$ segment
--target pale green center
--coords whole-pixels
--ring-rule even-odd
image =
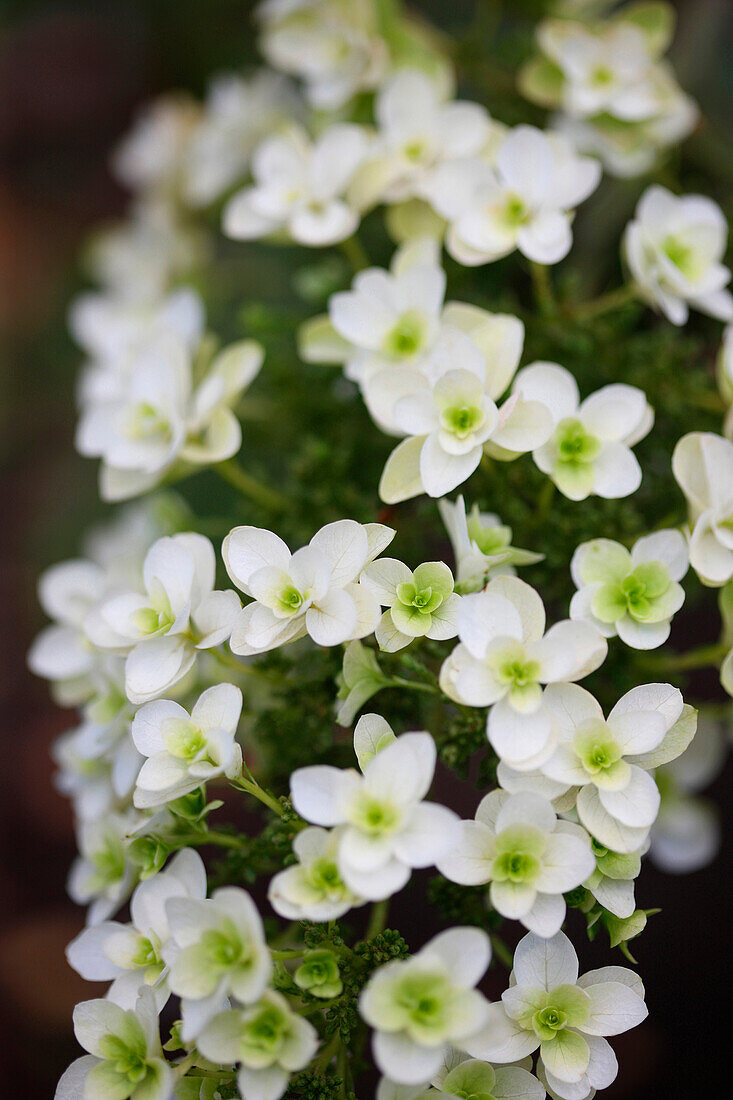
[[[124,876],[125,866],[124,849],[118,838],[108,837],[98,849],[91,855],[90,860],[95,872],[92,879],[94,890],[102,890],[118,882]]]
[[[555,443],[558,459],[562,463],[575,466],[592,463],[599,453],[601,448],[600,440],[587,431],[581,421],[575,418],[566,418],[560,421],[555,433]]]
[[[546,845],[545,839],[540,830],[530,826],[511,826],[497,835],[495,845],[495,855],[492,867],[492,877],[494,881],[532,884],[541,870],[541,857]]]
[[[641,622],[656,618],[656,611],[659,599],[667,593],[671,583],[667,567],[662,562],[645,562],[640,564],[624,578],[617,582],[602,585],[594,595],[592,609],[597,618],[605,622],[615,622],[628,613],[631,617]]]
[[[322,893],[328,895],[339,894],[345,890],[337,865],[334,860],[323,857],[312,862],[309,866],[307,872],[308,881],[313,888]]]
[[[485,419],[483,411],[480,406],[467,404],[452,405],[442,411],[440,419],[442,428],[459,439],[464,439],[481,427]]]
[[[245,1022],[240,1039],[240,1059],[246,1065],[252,1062],[255,1066],[270,1065],[275,1061],[290,1032],[290,1022],[286,1013],[279,1006],[267,1004],[258,1010]]]
[[[103,1058],[113,1066],[115,1072],[134,1087],[138,1086],[147,1076],[148,1068],[145,1049],[140,1050],[135,1046],[130,1046],[122,1039],[115,1035],[106,1035],[100,1041],[99,1048]]]
[[[148,402],[139,402],[132,411],[128,421],[127,431],[130,438],[141,441],[151,441],[157,439],[165,440],[170,438],[171,434],[170,422],[161,412]]]
[[[232,921],[225,919],[218,929],[207,929],[201,936],[200,945],[205,962],[212,971],[220,973],[226,972],[236,967],[245,968],[252,962],[253,956],[248,944],[243,941]]]
[[[694,280],[700,273],[700,263],[698,255],[690,243],[683,238],[670,235],[663,240],[662,250],[671,263],[680,270],[685,277]]]
[[[294,585],[290,584],[284,586],[277,594],[275,600],[276,604],[283,613],[294,614],[298,612],[305,600],[305,597]]]
[[[164,743],[168,752],[179,760],[192,761],[204,753],[207,747],[207,741],[202,731],[191,722],[185,719],[170,718],[163,723],[162,730]]]
[[[409,358],[415,355],[422,347],[425,341],[426,329],[425,319],[418,311],[408,310],[400,316],[397,322],[387,334],[384,341],[384,350],[391,358]]]
[[[508,229],[517,229],[527,222],[530,216],[530,212],[524,200],[518,195],[514,194],[509,194],[505,200],[501,212],[501,219]]]
[[[406,973],[395,990],[395,1006],[399,1009],[407,1029],[415,1028],[423,1035],[425,1032],[443,1034],[450,1021],[451,991],[448,980],[444,975],[417,973]]]
[[[427,586],[419,589],[413,582],[402,582],[397,587],[397,597],[399,602],[424,614],[429,614],[437,609],[443,603],[443,595],[439,592],[433,590],[432,586]]]
[[[621,760],[623,755],[608,726],[601,722],[593,722],[587,727],[576,732],[574,739],[574,750],[583,767],[591,776],[609,770]]]
[[[350,817],[354,825],[364,832],[376,837],[390,834],[399,826],[402,816],[397,806],[386,800],[378,799],[364,791],[356,801],[352,808]]]

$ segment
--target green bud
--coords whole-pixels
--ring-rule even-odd
[[[129,846],[128,851],[130,860],[140,868],[140,878],[145,879],[151,877],[165,865],[170,849],[163,840],[154,836],[136,838]]]
[[[338,996],[343,991],[343,984],[341,980],[337,961],[333,952],[324,949],[310,951],[304,957],[304,961],[294,973],[294,981],[298,987],[308,992],[315,997],[326,999]]]

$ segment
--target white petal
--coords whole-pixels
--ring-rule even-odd
[[[435,865],[445,854],[454,841],[459,820],[456,814],[446,807],[437,804],[423,803],[412,809],[408,823],[394,838],[393,847],[395,856],[403,862],[412,867],[425,867]]]
[[[491,945],[488,935],[482,930],[471,927],[454,927],[438,934],[425,945],[419,953],[420,957],[437,956],[447,969],[453,984],[464,987],[471,988],[478,984],[488,967],[491,959]]]
[[[606,1036],[620,1034],[638,1025],[647,1017],[648,1011],[642,998],[625,984],[613,980],[605,982],[593,983],[584,988],[591,1001],[591,1017],[582,1025],[582,1030],[590,1034]]]
[[[440,1068],[443,1058],[443,1047],[423,1047],[412,1041],[404,1032],[392,1033],[377,1031],[373,1034],[372,1047],[375,1060],[381,1072],[396,1082],[403,1084],[416,1084],[430,1080]]]
[[[348,784],[352,782],[348,778],[344,784],[344,777],[349,774],[328,765],[318,765],[295,770],[291,776],[290,783],[291,795],[296,811],[307,820],[319,825],[330,826],[344,822],[343,804],[342,800]]]
[[[604,788],[599,790],[599,800],[604,809],[622,824],[634,828],[647,828],[652,825],[658,814],[660,802],[660,795],[654,779],[639,767],[632,765],[628,785],[618,791]]]
[[[519,942],[515,951],[513,969],[517,984],[549,990],[558,985],[576,983],[578,976],[578,960],[571,942],[564,933],[559,932],[548,941],[530,933]]]
[[[248,526],[240,526],[232,530],[225,538],[222,547],[222,556],[229,575],[234,583],[246,594],[250,594],[248,586],[251,575],[258,570],[266,566],[273,566],[287,571],[291,556],[288,547],[278,536],[264,529]]]

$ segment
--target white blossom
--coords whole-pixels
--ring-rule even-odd
[[[387,1078],[382,1078],[376,1091],[376,1100],[435,1100],[440,1093],[450,1096],[491,1097],[495,1100],[544,1100],[545,1092],[543,1087],[531,1072],[532,1063],[530,1057],[514,1065],[493,1065],[483,1060],[473,1059],[455,1048],[449,1048],[441,1067],[430,1081],[415,1085],[401,1085]]]
[[[392,895],[405,885],[413,868],[433,865],[448,851],[459,819],[451,810],[438,804],[423,802],[432,783],[436,759],[435,742],[427,732],[410,732],[391,740],[389,727],[382,720],[379,724],[386,739],[374,746],[375,756],[365,757],[360,744],[363,731],[372,725],[364,715],[354,734],[361,771],[318,765],[297,769],[291,776],[291,795],[296,811],[308,821],[324,827],[345,826],[339,838],[337,863],[342,880],[350,890],[364,898],[378,900]]]
[[[427,637],[438,641],[456,636],[456,619],[460,597],[454,593],[454,581],[450,569],[442,562],[423,563],[413,572],[399,560],[388,558],[382,558],[366,567],[359,582],[372,592],[381,605],[387,608],[376,628],[375,635],[382,650],[393,652],[405,647],[416,637]]]
[[[577,383],[568,370],[554,363],[539,362],[522,369],[515,379],[514,390],[528,401],[542,402],[551,412],[554,420],[554,429],[549,440],[532,453],[538,467],[551,478],[563,494],[573,500],[582,500],[593,494],[606,498],[618,498],[634,493],[641,483],[641,468],[630,448],[647,435],[653,424],[653,412],[641,390],[619,382],[605,386],[580,402]]]
[[[124,1100],[169,1100],[174,1086],[173,1071],[164,1058],[159,1035],[159,1025],[155,1002],[151,991],[144,989],[133,1009],[124,1009],[108,1000],[98,999],[81,1002],[74,1008],[74,1031],[78,1042],[89,1053],[76,1060],[65,1072],[57,1085],[55,1100],[108,1100],[111,1096]]]
[[[438,868],[449,880],[466,885],[490,884],[489,896],[492,907],[507,918],[520,920],[529,930],[542,937],[550,937],[560,930],[567,909],[562,894],[578,887],[596,868],[588,834],[576,824],[558,820],[550,803],[540,795],[525,793],[510,794],[497,789],[485,796],[479,804],[474,821],[462,821],[456,843],[438,863]]]
[[[369,140],[365,130],[356,124],[334,123],[312,142],[304,130],[293,123],[289,129],[265,139],[253,153],[251,168],[255,184],[235,194],[226,205],[223,216],[223,228],[226,235],[237,240],[256,239],[282,231],[294,241],[307,246],[320,247],[341,241],[352,235],[359,223],[359,212],[348,200],[347,190],[367,151]]]
[[[265,939],[261,918],[249,894],[237,887],[225,886],[215,891],[210,899],[187,897],[170,897],[165,904],[169,935],[161,953],[169,971],[168,981],[172,992],[181,997],[182,1036],[185,1041],[197,1039],[204,1027],[224,1008],[230,995],[243,1004],[255,1004],[264,992],[272,974],[272,963]]]
[[[134,802],[138,808],[150,808],[176,799],[221,776],[236,778],[242,771],[242,751],[235,738],[242,707],[242,692],[235,684],[224,683],[211,686],[199,696],[190,713],[172,700],[155,700],[147,703],[138,710],[132,722],[131,735],[136,748],[146,759],[137,778]]]
[[[547,134],[531,126],[521,125],[509,131],[491,159],[471,158],[446,164],[435,171],[428,196],[435,210],[450,222],[446,243],[449,252],[460,263],[471,266],[494,261],[518,249],[529,259],[539,264],[555,264],[565,257],[572,246],[572,211],[594,191],[600,180],[601,168],[596,160],[578,155],[566,138],[559,134]]]
[[[607,652],[607,642],[591,624],[563,620],[545,632],[545,612],[541,598],[530,586],[514,577],[504,576],[491,580],[484,591],[463,597],[458,612],[458,635],[461,642],[443,664],[439,680],[443,691],[459,703],[470,706],[491,706],[487,728],[488,738],[502,761],[519,770],[530,770],[538,766],[552,754],[558,735],[557,725],[542,686],[571,682],[583,678],[602,664]]]
[[[112,981],[107,997],[125,1009],[134,1008],[139,991],[144,987],[151,987],[160,1012],[170,995],[162,952],[169,935],[166,901],[173,897],[206,898],[206,870],[200,857],[194,849],[184,849],[177,853],[164,870],[139,884],[133,893],[130,904],[131,921],[127,924],[107,920],[83,930],[67,947],[66,954],[69,964],[87,981]]]
[[[547,440],[553,428],[550,410],[538,400],[526,400],[520,395],[510,398],[499,410],[496,401],[510,379],[502,373],[500,385],[487,365],[486,357],[471,337],[458,329],[445,327],[432,352],[418,369],[392,367],[374,375],[370,381],[370,403],[377,414],[378,421],[393,425],[397,433],[406,436],[387,461],[380,483],[380,496],[386,503],[395,503],[423,492],[440,498],[465,481],[479,465],[486,442],[516,452],[531,450]]]
[[[480,511],[475,503],[467,514],[464,497],[460,494],[454,502],[444,499],[439,500],[438,507],[452,547],[457,567],[457,580],[462,592],[471,591],[483,588],[490,577],[505,574],[514,575],[516,565],[529,565],[542,560],[543,555],[534,552],[512,547],[512,529],[503,524],[497,515]]]
[[[308,634],[317,645],[332,646],[373,633],[380,616],[379,604],[368,589],[357,583],[361,571],[388,546],[396,532],[380,524],[361,525],[351,520],[342,520],[324,526],[305,547],[292,554],[283,540],[270,531],[249,526],[236,527],[224,540],[222,554],[229,575],[238,588],[254,599],[241,612],[232,630],[231,646],[234,653],[246,655],[264,652]]]
[[[486,933],[476,928],[455,927],[441,933],[428,942],[417,954],[408,959],[389,962],[378,969],[370,978],[359,999],[359,1012],[373,1030],[373,1053],[379,1069],[393,1081],[407,1085],[429,1081],[439,1070],[451,1043],[466,1048],[472,1035],[478,1032],[488,1018],[489,1006],[483,995],[474,988],[483,976],[491,957],[491,945]]]
[[[266,991],[258,1002],[243,1008],[235,1008],[216,1015],[204,1028],[197,1041],[203,1056],[216,1063],[238,1063],[237,1085],[242,1096],[252,1100],[278,1100],[285,1091],[291,1073],[305,1067],[313,1059],[318,1047],[318,1035],[312,1024],[294,1011],[285,997],[274,991]]]
[[[129,133],[120,144],[114,154],[112,164],[115,176],[132,191],[175,193],[181,182],[181,174],[192,135],[200,119],[201,109],[197,103],[183,95],[162,96],[143,108]]]
[[[272,878],[268,891],[268,900],[279,915],[291,921],[306,920],[321,922],[337,920],[352,908],[365,904],[364,900],[347,887],[341,877],[338,864],[338,850],[345,830],[343,826],[331,830],[310,826],[297,833],[293,841],[293,851],[298,860],[297,864],[287,867]]]
[[[619,636],[627,645],[637,649],[651,649],[662,645],[669,636],[671,618],[684,602],[684,591],[679,582],[688,569],[687,545],[681,533],[675,530],[662,530],[637,540],[630,552],[620,544],[609,539],[596,539],[580,545],[576,550],[571,561],[571,574],[578,590],[571,600],[570,615],[571,619],[589,621],[606,637]]]
[[[651,305],[658,307],[673,324],[682,325],[687,321],[690,307],[727,322],[733,320],[733,297],[727,287],[732,273],[722,264],[727,242],[727,223],[718,205],[708,198],[700,195],[677,196],[655,184],[648,188],[639,201],[634,218],[626,228],[623,240],[624,255],[640,296]]]
[[[539,1062],[548,1086],[560,1097],[577,1100],[611,1084],[618,1071],[616,1057],[604,1036],[620,1034],[641,1023],[648,1014],[644,1001],[644,988],[636,974],[626,968],[610,965],[578,977],[578,960],[570,941],[561,931],[546,941],[530,933],[521,940],[515,952],[510,988],[505,991],[500,1002],[490,1005],[487,1021],[481,1031],[463,1042],[464,1049],[475,1057],[498,1062],[510,1062],[539,1050]]]
[[[704,584],[718,587],[726,584],[733,576],[733,442],[711,433],[692,432],[682,437],[676,445],[672,459],[673,473],[687,500],[690,516],[691,531],[689,543],[690,564]]]
[[[123,591],[102,602],[85,620],[86,631],[96,645],[126,654],[125,681],[128,698],[139,705],[163,694],[180,681],[195,663],[197,652],[217,646],[228,638],[240,608],[239,600],[233,591],[214,591],[215,557],[210,541],[197,533],[182,533],[158,539],[146,556],[143,569],[143,592]]]
[[[72,865],[67,884],[68,894],[77,904],[88,905],[87,924],[94,925],[109,918],[127,901],[138,879],[139,870],[130,860],[128,852],[129,840],[139,819],[130,812],[125,813],[106,813],[102,817],[78,823],[76,832],[79,854]]]

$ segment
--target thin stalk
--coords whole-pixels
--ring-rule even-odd
[[[643,657],[639,657],[639,663],[646,668],[661,671],[684,671],[717,666],[727,654],[729,648],[725,643],[719,642],[714,644],[703,646],[682,654],[671,654]]]
[[[233,785],[244,792],[250,794],[274,812],[279,816],[283,816],[284,809],[281,803],[269,792],[264,789],[253,779],[248,779],[243,776],[236,780],[232,780]]]
[[[385,686],[390,687],[401,687],[424,692],[435,695],[439,694],[438,688],[431,684],[418,681],[413,681],[400,677],[391,677]]]
[[[389,907],[389,903],[388,899],[384,899],[372,905],[369,922],[365,934],[365,939],[372,939],[382,931],[385,927],[388,915]]]
[[[358,236],[354,235],[339,243],[339,248],[351,267],[354,274],[370,266],[370,260]]]
[[[501,938],[496,935],[491,935],[491,942],[494,956],[501,961],[506,968],[511,970],[513,966],[513,957],[511,952]]]
[[[244,496],[263,507],[275,512],[283,512],[289,510],[290,502],[282,494],[261,482],[239,466],[232,458],[215,464],[211,467],[229,484]]]
[[[543,264],[531,262],[530,269],[535,299],[540,313],[545,316],[549,316],[556,311],[556,305],[549,267]]]
[[[565,306],[562,314],[567,318],[576,321],[580,320],[584,321],[617,309],[637,298],[637,288],[633,283],[629,283],[589,301],[580,303],[574,306]]]

